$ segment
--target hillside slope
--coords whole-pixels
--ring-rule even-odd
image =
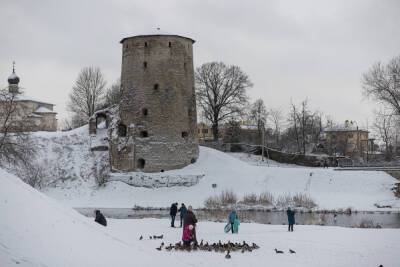
[[[197,184],[189,187],[181,186],[155,188],[133,187],[118,181],[108,182],[105,187],[98,187],[95,182],[96,165],[102,164],[108,161],[108,152],[90,152],[87,126],[68,132],[46,133],[41,132],[32,134],[40,149],[39,164],[46,166],[47,175],[43,192],[71,206],[78,207],[131,207],[135,205],[147,207],[167,207],[172,202],[184,202],[200,208],[205,199],[212,195],[218,194],[223,190],[232,190],[240,197],[246,194],[253,193],[270,192],[276,196],[287,194],[303,193],[312,197],[317,204],[319,209],[345,209],[349,207],[359,210],[376,210],[375,203],[381,205],[391,205],[395,211],[400,207],[400,201],[394,197],[391,189],[397,180],[384,172],[346,171],[337,172],[332,169],[308,168],[301,167],[291,168],[279,166],[270,167],[266,166],[253,166],[230,155],[216,150],[204,147],[200,147],[200,156],[197,162],[179,170],[166,171],[161,175],[170,176],[203,176]],[[217,184],[217,188],[212,188],[212,184]],[[158,177],[160,173],[149,176]]]

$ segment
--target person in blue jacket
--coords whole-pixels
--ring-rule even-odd
[[[228,220],[231,225],[231,231],[233,235],[234,232],[234,226],[235,220],[239,219],[238,218],[237,214],[235,210],[231,211],[229,215]]]
[[[179,207],[178,212],[180,212],[180,227],[182,227],[184,218],[185,217],[187,213],[187,209],[184,203],[182,203],[180,209]]]
[[[293,226],[295,223],[295,213],[289,206],[287,210],[288,224],[288,231],[293,231]]]

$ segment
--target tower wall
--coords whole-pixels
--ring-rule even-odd
[[[120,105],[119,114],[121,124],[127,127],[128,138],[133,139],[133,147],[127,150],[134,151],[129,158],[119,152],[119,157],[124,159],[118,163],[118,170],[136,170],[141,169],[146,172],[155,172],[183,167],[198,159],[198,146],[196,126],[197,117],[194,84],[194,74],[192,45],[194,41],[188,38],[170,35],[150,35],[148,36],[138,36],[127,38],[121,41],[123,47],[122,56],[121,89],[122,100]]]

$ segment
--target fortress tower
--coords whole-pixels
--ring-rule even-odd
[[[122,39],[121,102],[119,108],[118,138],[111,140],[110,151],[111,166],[115,170],[124,171],[141,170],[148,172],[158,172],[183,167],[196,161],[199,152],[196,131],[197,120],[194,81],[193,53],[192,46],[195,41],[189,38],[175,35],[140,35]]]

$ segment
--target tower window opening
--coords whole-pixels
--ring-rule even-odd
[[[170,48],[172,46],[171,42],[169,42],[168,45]]]
[[[121,124],[118,125],[118,136],[122,137],[126,137],[127,135],[127,129],[126,125],[125,125],[121,123]]]
[[[146,41],[144,44],[145,47],[148,47],[148,45]]]
[[[143,158],[139,158],[137,161],[137,168],[140,169],[144,169],[145,165],[145,160]]]
[[[147,116],[148,114],[148,109],[147,108],[143,108],[142,111],[143,116]]]
[[[140,131],[140,137],[145,138],[147,138],[149,136],[147,131]]]
[[[147,62],[145,60],[143,63],[143,67],[146,68],[147,68]]]
[[[154,88],[153,86],[154,90],[158,90],[159,88],[159,84],[158,83],[154,84]]]
[[[183,138],[187,138],[188,136],[188,132],[184,131],[181,133],[182,137]]]

